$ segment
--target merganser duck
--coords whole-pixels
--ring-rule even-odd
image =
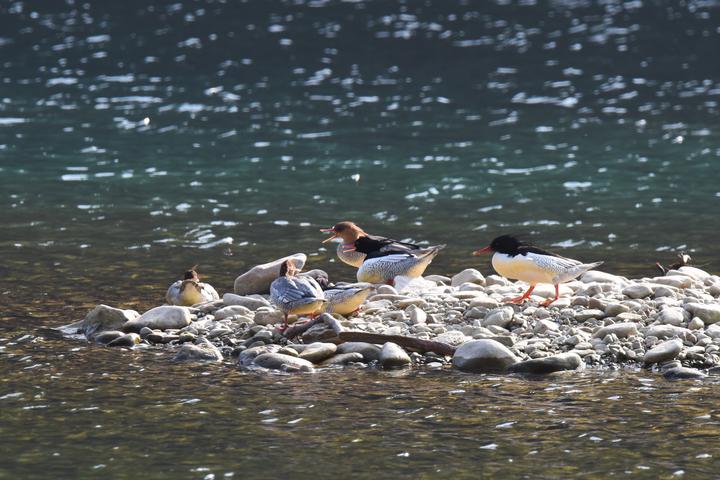
[[[656,266],[664,276],[669,270],[676,270],[683,266],[689,265],[692,259],[689,255],[684,252],[682,252],[677,255],[679,261],[666,267],[659,262],[656,262],[655,266]]]
[[[288,327],[287,321],[290,314],[301,315],[309,315],[313,316],[321,311],[327,302],[323,291],[314,278],[307,276],[297,276],[298,270],[292,260],[288,260],[281,265],[279,276],[270,286],[270,299],[284,315],[284,322],[281,331]]]
[[[421,276],[427,267],[445,245],[425,247],[380,236],[370,235],[352,222],[344,221],[338,223],[331,228],[320,231],[333,234],[322,242],[325,243],[339,237],[344,241],[338,247],[337,253],[341,261],[358,268],[357,276],[358,282],[394,284],[394,277],[401,275],[416,278]]]
[[[554,254],[525,243],[510,235],[503,235],[494,239],[488,246],[472,253],[476,256],[486,253],[494,252],[492,259],[493,268],[501,275],[507,278],[523,281],[531,285],[523,295],[509,300],[508,302],[521,304],[528,298],[538,283],[547,283],[555,285],[555,298],[546,300],[541,306],[547,306],[559,299],[559,284],[567,282],[602,264],[604,262],[597,262],[586,264]]]
[[[210,284],[201,282],[194,266],[192,269],[186,271],[182,280],[178,280],[169,287],[166,294],[166,302],[172,305],[190,306],[215,300],[219,300],[219,296],[216,290]]]
[[[335,313],[346,316],[356,312],[369,295],[375,288],[372,284],[350,284],[352,285],[336,286],[324,291],[325,296],[328,301],[325,311],[328,313]]]

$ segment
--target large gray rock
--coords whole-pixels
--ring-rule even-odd
[[[467,342],[459,347],[454,354],[452,361],[454,366],[461,370],[480,373],[485,372],[493,372],[504,371],[510,366],[520,361],[509,349],[497,341],[490,339],[481,339]]]
[[[139,332],[144,326],[154,330],[180,329],[190,324],[192,320],[190,311],[187,307],[163,305],[149,310],[137,318],[129,321],[122,326],[122,330],[126,332]]]
[[[223,360],[223,356],[219,349],[207,340],[201,340],[196,344],[184,344],[180,349],[174,358],[175,361],[204,361],[219,362]]]
[[[263,306],[270,306],[269,302],[263,298],[257,295],[251,296],[243,296],[230,293],[225,293],[222,298],[223,303],[228,306],[241,306],[254,311]]]
[[[381,359],[380,358],[381,348],[374,344],[363,342],[345,342],[337,346],[337,354],[354,353],[360,353],[365,361],[369,362]]]
[[[120,330],[126,322],[133,320],[139,317],[139,313],[133,310],[125,310],[112,307],[102,304],[95,307],[88,313],[80,326],[80,332],[84,334],[86,338],[91,339],[99,333],[105,331]]]
[[[701,319],[707,325],[708,325],[720,322],[720,304],[714,303],[709,304],[693,303],[689,303],[685,305],[685,309],[691,312],[695,316]]]
[[[411,363],[411,360],[409,356],[401,346],[391,342],[387,342],[382,347],[380,355],[380,362],[384,368],[393,368],[402,367]]]
[[[307,345],[298,356],[313,363],[317,363],[321,362],[335,354],[337,350],[337,346],[332,343],[317,342]]]
[[[471,269],[466,269],[453,276],[451,280],[451,287],[458,287],[464,283],[472,283],[480,285],[485,285],[485,278],[478,270],[470,268]]]
[[[571,352],[567,352],[556,355],[524,361],[511,365],[508,369],[509,372],[517,373],[538,374],[544,374],[566,370],[575,370],[584,365],[582,359],[577,353]]]
[[[281,370],[297,370],[310,372],[314,371],[313,365],[310,361],[296,357],[291,356],[278,353],[263,353],[254,358],[254,363],[259,366],[270,369]]]
[[[507,328],[512,321],[514,314],[514,309],[509,306],[505,307],[499,308],[490,311],[487,315],[482,321],[482,326],[486,328],[490,326],[498,326],[503,328]]]
[[[646,352],[644,356],[644,361],[646,364],[659,363],[675,359],[679,355],[682,350],[683,344],[680,340],[675,339],[662,342]]]
[[[638,333],[636,324],[629,322],[623,322],[605,326],[597,330],[593,333],[593,337],[601,339],[610,334],[615,334],[619,338],[625,338],[636,335]]]
[[[292,260],[298,269],[302,269],[307,259],[306,255],[302,253],[297,253],[274,261],[256,266],[236,278],[234,284],[234,291],[236,295],[265,294],[269,293],[270,284],[278,277],[280,270],[280,266],[287,260]]]

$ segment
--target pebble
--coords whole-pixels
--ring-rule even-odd
[[[482,326],[485,327],[492,326],[490,325],[499,326],[505,328],[511,323],[514,316],[514,308],[507,306],[509,307],[504,307],[495,309],[489,312],[488,313],[485,318],[482,322]]]
[[[223,356],[219,349],[211,343],[207,341],[202,341],[197,344],[191,344],[187,343],[182,345],[174,358],[175,361],[202,361],[219,362],[223,360]]]
[[[278,353],[263,353],[254,357],[254,364],[264,368],[277,370],[296,369],[300,371],[313,372],[314,370],[313,364],[308,360]]]
[[[335,355],[327,359],[320,364],[324,367],[329,366],[346,365],[349,363],[360,363],[364,361],[364,358],[362,354],[357,352],[352,352],[348,353]]]
[[[129,333],[121,336],[107,343],[107,346],[112,347],[132,347],[141,342],[140,336],[136,333]]]
[[[508,367],[509,372],[517,373],[538,374],[546,374],[558,371],[569,370],[575,370],[584,365],[581,357],[575,352],[567,352],[555,355],[519,362]]]
[[[327,343],[317,342],[309,345],[299,353],[299,358],[307,360],[313,363],[319,363],[334,355],[337,349],[336,345],[332,343]]]
[[[653,289],[647,285],[643,284],[632,284],[622,289],[622,294],[629,297],[633,299],[640,299],[651,296],[653,293]]]
[[[245,306],[239,305],[232,305],[224,307],[218,310],[214,313],[215,320],[223,320],[223,319],[235,316],[252,316],[253,314],[251,309]],[[263,307],[262,305],[257,308]]]
[[[682,341],[675,339],[662,342],[646,352],[643,359],[646,364],[659,363],[675,359],[680,353],[682,351],[683,345]]]
[[[381,349],[379,346],[364,342],[346,342],[337,346],[337,354],[354,353],[359,353],[362,355],[365,362],[376,361],[380,359]]]
[[[593,335],[594,338],[605,338],[607,335],[612,334],[616,335],[617,338],[626,338],[632,336],[637,335],[638,331],[635,323],[623,322],[625,323],[619,323],[608,325],[597,330]]]

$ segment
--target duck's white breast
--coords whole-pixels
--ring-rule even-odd
[[[552,283],[552,278],[557,274],[549,269],[545,268],[534,261],[531,257],[519,254],[514,256],[510,256],[502,253],[495,253],[492,258],[492,263],[493,267],[498,273],[504,277],[523,281],[530,284],[543,283]]]

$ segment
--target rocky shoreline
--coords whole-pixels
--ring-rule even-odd
[[[538,285],[531,300],[522,305],[504,305],[503,300],[520,294],[528,285],[493,275],[485,277],[477,270],[467,269],[451,277],[432,275],[409,282],[397,282],[398,289],[387,285],[378,286],[354,317],[324,314],[307,329],[292,327],[284,334],[277,329],[283,315],[269,303],[268,295],[249,292],[266,288],[266,281],[258,279],[257,271],[267,276],[279,259],[239,276],[234,285],[237,293],[225,293],[221,300],[188,307],[162,305],[142,314],[99,304],[81,321],[59,328],[63,333],[107,345],[143,349],[166,349],[179,361],[232,361],[244,368],[307,372],[341,366],[396,368],[420,367],[434,369],[457,368],[463,371],[538,374],[567,370],[627,366],[658,370],[668,378],[700,378],[720,370],[720,277],[687,265],[658,277],[630,279],[599,271],[589,271],[577,280],[561,285],[561,298],[548,307],[538,306],[539,301],[555,296],[551,285]],[[373,333],[382,343],[344,340]],[[419,341],[422,345],[399,346],[406,339]],[[447,346],[439,353],[428,349],[434,344]]]

